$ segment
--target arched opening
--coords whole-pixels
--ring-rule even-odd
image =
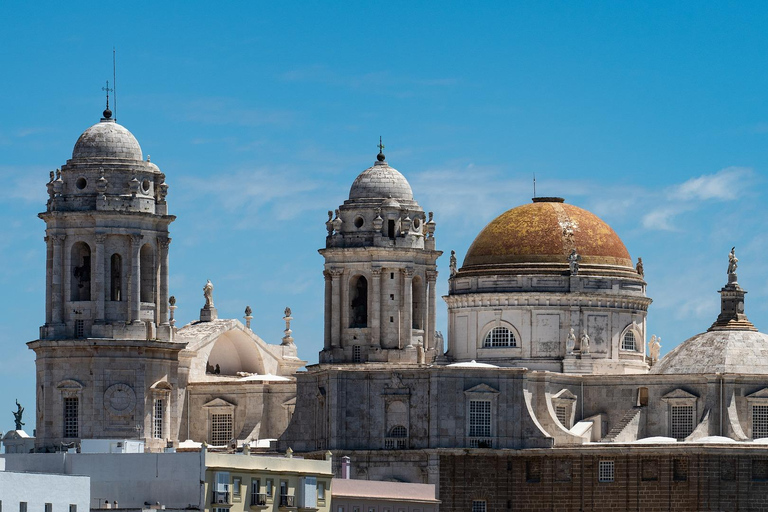
[[[230,331],[220,335],[214,343],[206,362],[205,369],[207,374],[234,376],[241,374],[264,374],[264,366],[261,355],[257,346],[250,337],[240,331]]]
[[[110,263],[110,301],[120,301],[121,297],[122,283],[121,279],[122,273],[122,257],[116,253],[111,256]]]
[[[412,329],[424,329],[425,306],[424,301],[424,289],[423,280],[418,276],[414,276],[412,283]]]
[[[154,251],[150,244],[145,244],[140,251],[140,302],[154,302],[155,283],[154,262]]]
[[[517,342],[516,337],[512,331],[506,327],[501,326],[499,327],[495,327],[489,331],[484,339],[483,346],[484,348],[517,347]]]
[[[368,291],[367,279],[363,276],[355,276],[350,283],[350,328],[363,328],[367,327]]]
[[[91,299],[91,254],[90,247],[85,242],[78,242],[72,245],[71,252],[71,263],[72,269],[70,287],[70,301],[87,301]]]

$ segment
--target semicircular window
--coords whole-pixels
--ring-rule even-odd
[[[636,349],[636,339],[634,334],[631,330],[626,332],[622,340],[622,350],[635,351]]]
[[[495,327],[486,335],[483,346],[486,348],[511,347],[517,347],[517,341],[513,333],[507,327]]]

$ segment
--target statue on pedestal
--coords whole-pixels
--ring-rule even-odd
[[[452,277],[456,275],[457,271],[457,259],[454,250],[451,250],[450,261],[449,259],[450,276]]]
[[[573,355],[576,339],[575,333],[573,328],[570,328],[566,344],[566,351],[567,355]]]
[[[15,424],[15,430],[21,430],[25,423],[22,422],[22,416],[24,409],[19,403],[17,399],[16,401],[17,411],[13,412]]]
[[[729,254],[729,261],[727,271],[727,275],[736,275],[736,270],[738,266],[738,259],[735,255],[735,245],[731,250]]]
[[[579,263],[582,257],[577,253],[576,249],[572,249],[567,259],[569,266],[569,270],[571,275],[577,275],[579,268]]]
[[[213,288],[212,281],[208,280],[203,289],[205,301],[205,308],[210,309],[214,307],[213,299],[212,296]]]
[[[582,333],[580,340],[580,348],[581,354],[588,354],[589,352],[589,347],[590,339],[586,331]]]

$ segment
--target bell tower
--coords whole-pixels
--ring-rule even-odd
[[[45,321],[39,339],[28,344],[36,353],[37,377],[37,448],[46,450],[85,438],[143,438],[150,449],[165,447],[165,439],[171,439],[172,418],[176,413],[178,353],[185,344],[174,343],[169,317],[168,271],[169,225],[176,217],[168,214],[166,196],[168,189],[163,172],[148,159],[144,160],[139,143],[129,131],[115,122],[108,104],[100,121],[86,130],[77,140],[71,157],[61,169],[49,174],[47,209],[38,215],[46,224],[46,284]],[[167,426],[153,432],[153,414],[162,417]]]
[[[334,212],[328,211],[326,247],[319,251],[325,259],[325,328],[324,347],[320,354],[320,363],[349,363],[378,362],[429,363],[439,354],[435,343],[436,261],[442,252],[435,250],[435,223],[430,212],[428,217],[413,198],[411,187],[405,177],[387,163],[381,142],[377,161],[357,177],[352,185],[348,199]]]

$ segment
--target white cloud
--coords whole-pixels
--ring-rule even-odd
[[[672,189],[671,198],[687,201],[706,200],[718,200],[727,201],[737,199],[741,194],[744,188],[748,186],[753,173],[751,169],[736,167],[728,167],[713,174],[703,175],[696,178],[692,178]]]

